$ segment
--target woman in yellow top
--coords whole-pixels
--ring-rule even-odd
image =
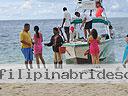
[[[20,33],[20,38],[21,46],[21,50],[25,58],[25,63],[27,70],[28,68],[28,64],[30,64],[30,68],[32,69],[33,68],[32,65],[33,58],[32,45],[32,41],[31,36],[29,31],[30,29],[30,25],[29,24],[25,24],[24,27],[23,31],[21,32]]]

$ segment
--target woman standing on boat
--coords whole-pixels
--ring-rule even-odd
[[[101,3],[97,1],[96,4],[96,9],[97,7],[96,12],[96,17],[98,18],[102,17],[102,12],[103,14],[104,9],[101,5]]]

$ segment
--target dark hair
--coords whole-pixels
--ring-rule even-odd
[[[54,35],[55,34],[59,33],[59,31],[57,27],[54,27],[53,30]]]
[[[111,25],[109,25],[109,29],[113,29],[113,26]]]
[[[79,12],[75,12],[75,15],[80,14]]]
[[[101,2],[98,1],[95,3],[101,5]]]
[[[36,26],[34,28],[35,33],[36,31],[37,38],[40,38],[39,34],[38,30],[39,32],[39,28],[40,27]]]
[[[128,35],[126,36],[127,38],[128,36]]]
[[[27,23],[26,24],[25,22],[24,27],[29,26],[31,25]]]
[[[63,11],[66,11],[68,9],[65,7],[64,6]]]
[[[92,29],[91,34],[94,39],[97,39],[98,35],[97,30],[96,29]]]
[[[101,2],[97,1],[96,4],[99,4],[101,8],[103,8],[104,9],[102,5],[101,6]]]

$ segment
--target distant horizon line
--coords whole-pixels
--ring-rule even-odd
[[[0,21],[19,21],[17,20],[21,21],[32,20],[61,20],[63,18],[57,18],[55,19],[49,18],[45,19],[0,19]],[[128,17],[108,17],[109,19],[120,18],[128,18]]]

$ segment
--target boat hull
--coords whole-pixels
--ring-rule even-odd
[[[66,57],[66,64],[91,64],[91,60],[92,62],[91,57],[91,56],[92,55],[88,54],[85,56],[84,57],[85,50],[86,52],[89,48],[89,45],[86,43],[72,43],[68,44],[64,44],[64,46],[65,46],[67,51],[65,55]],[[112,43],[112,38],[111,40],[107,40],[103,42],[101,42],[100,47],[100,61],[102,61],[108,57],[109,57],[112,51],[111,45]]]

